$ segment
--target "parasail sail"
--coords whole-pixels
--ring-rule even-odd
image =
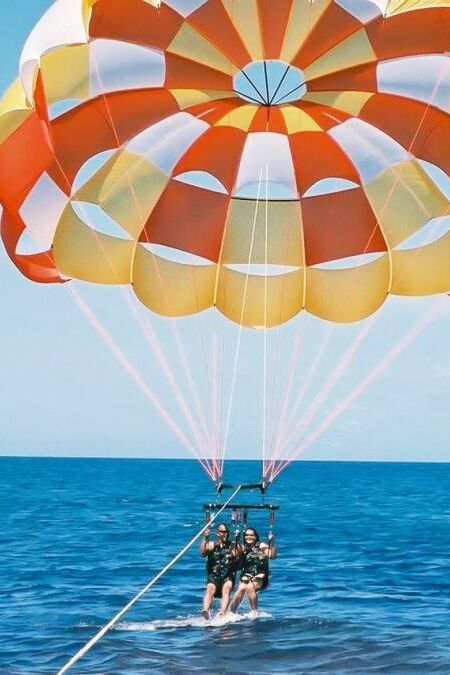
[[[371,316],[390,295],[423,296],[450,291],[449,198],[436,176],[447,180],[450,173],[450,3],[446,0],[393,0],[382,7],[367,0],[58,0],[34,28],[22,52],[19,76],[0,102],[0,201],[3,206],[0,234],[9,257],[24,276],[41,283],[61,283],[74,279],[100,284],[130,285],[140,302],[153,312],[168,317],[183,317],[214,309],[239,326],[267,329],[282,325],[303,312],[331,322],[355,322]],[[442,231],[431,240],[423,235],[435,225]],[[24,252],[23,239],[29,235],[35,249]]]

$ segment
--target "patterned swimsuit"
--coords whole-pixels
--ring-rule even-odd
[[[269,568],[267,556],[261,551],[259,542],[248,549],[244,550],[243,559],[243,564],[241,576],[241,580],[245,583],[258,579],[262,581],[261,590],[267,587],[269,580]]]
[[[233,585],[235,579],[236,559],[234,552],[234,548],[230,542],[223,545],[215,542],[214,549],[208,552],[206,568],[207,574],[207,582],[215,584],[216,588],[215,597],[221,597],[223,584],[228,580],[231,580]]]

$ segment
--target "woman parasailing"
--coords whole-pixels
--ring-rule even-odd
[[[269,560],[276,557],[277,552],[272,533],[269,532],[268,543],[260,542],[259,536],[256,530],[251,527],[247,527],[244,533],[244,545],[242,553],[242,569],[240,583],[231,603],[230,610],[235,613],[244,596],[247,596],[251,610],[257,611],[258,607],[258,592],[265,589],[269,582]]]

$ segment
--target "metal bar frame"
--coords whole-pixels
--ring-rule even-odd
[[[245,510],[264,510],[273,512],[279,510],[279,506],[272,504],[251,504],[247,503],[231,504],[225,505],[221,503],[204,503],[202,508],[206,511],[214,511],[223,508],[227,510],[236,510],[240,509]]]

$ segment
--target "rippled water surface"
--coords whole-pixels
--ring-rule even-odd
[[[241,616],[226,622],[213,621],[208,626],[198,615],[203,586],[204,566],[195,546],[71,671],[78,674],[209,673],[450,673],[450,465],[317,463],[293,463],[271,489],[267,499],[281,506],[276,530],[280,556],[272,565],[272,584],[261,596],[261,615],[254,619],[243,605]],[[129,460],[36,459],[0,458],[1,527],[0,532],[0,675],[54,673],[158,572],[203,524],[202,503],[215,498],[214,491],[196,463],[189,461]],[[260,465],[244,462],[231,466],[231,479],[255,480]],[[254,521],[264,534],[268,527],[261,515]]]

